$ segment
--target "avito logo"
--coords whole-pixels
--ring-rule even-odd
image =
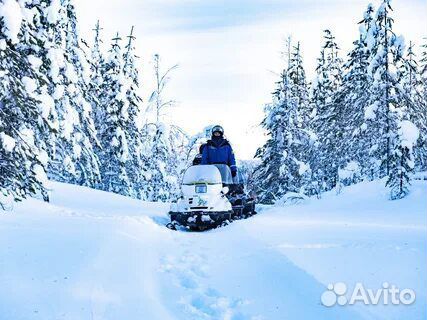
[[[379,304],[386,305],[397,305],[401,304],[405,305],[409,305],[415,302],[416,298],[415,290],[409,289],[404,289],[400,290],[397,286],[384,282],[381,288],[375,290],[370,288],[366,289],[362,283],[356,283],[352,291],[348,290],[347,285],[342,282],[336,282],[338,283],[328,285],[326,291],[321,296],[321,301],[324,306],[331,307],[337,304],[341,306],[348,305],[353,305],[357,303],[362,303],[366,305],[375,305]]]

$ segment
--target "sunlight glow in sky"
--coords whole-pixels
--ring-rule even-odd
[[[263,105],[269,101],[283,63],[280,52],[284,49],[284,41],[288,35],[301,43],[307,75],[312,76],[322,41],[322,30],[329,28],[336,37],[344,58],[357,36],[358,29],[357,22],[361,20],[364,11],[369,2],[363,0],[167,0],[75,0],[79,15],[81,36],[91,43],[93,36],[92,30],[98,18],[103,28],[102,35],[107,46],[117,30],[124,38],[134,24],[137,38],[137,51],[141,58],[142,81],[144,100],[148,97],[151,87],[152,55],[159,52],[165,67],[179,64],[179,68],[173,73],[167,94],[179,104],[168,113],[171,120],[193,135],[209,124],[222,124],[232,144],[239,159],[250,159],[265,140],[264,132],[258,126],[263,117]],[[394,8],[395,30],[398,34],[403,34],[407,42],[411,40],[419,44],[427,34],[427,0],[395,0],[392,4]],[[380,1],[372,1],[376,7]]]

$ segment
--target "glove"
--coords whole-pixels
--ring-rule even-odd
[[[237,172],[236,171],[232,171],[231,174],[233,178],[236,177]]]

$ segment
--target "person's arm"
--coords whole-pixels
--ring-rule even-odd
[[[208,161],[208,146],[206,145],[203,147],[202,156],[201,164],[209,164]]]
[[[230,145],[229,149],[228,164],[234,177],[237,172],[237,168],[235,158],[234,153]]]

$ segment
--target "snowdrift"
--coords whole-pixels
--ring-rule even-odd
[[[381,182],[364,183],[343,189],[342,194],[327,193],[321,200],[311,199],[299,205],[265,207],[258,216],[204,233],[176,232],[164,228],[169,204],[147,203],[87,188],[52,182],[52,202],[48,204],[33,198],[16,205],[13,211],[0,213],[0,319],[7,319],[268,319],[424,319],[427,303],[427,181],[415,181],[410,195],[403,200],[391,201]],[[379,288],[385,282],[416,291],[416,302],[410,306],[370,305],[322,306],[321,297],[329,283],[344,282],[349,288],[360,281],[368,288]]]

